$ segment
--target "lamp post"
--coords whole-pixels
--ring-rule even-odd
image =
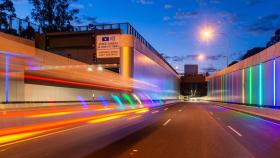
[[[209,27],[202,29],[200,33],[200,36],[202,40],[207,41],[211,40],[215,34],[218,35],[219,35],[223,36],[226,40],[227,43],[226,46],[227,44],[226,48],[227,46],[226,51],[226,57],[227,67],[229,64],[229,45],[230,41],[229,43],[229,38],[227,34],[223,33],[215,33],[213,29]]]

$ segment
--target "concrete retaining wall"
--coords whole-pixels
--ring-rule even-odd
[[[25,84],[24,87],[25,101],[30,102],[36,102],[41,101],[39,102],[48,101],[75,101],[88,100],[92,100],[93,98],[93,94],[95,95],[94,99],[98,101],[98,96],[103,96],[105,99],[110,100],[112,99],[111,96],[112,93],[119,95],[119,92],[114,92],[106,91],[81,89],[76,88],[58,87],[41,85],[27,84]]]
[[[208,83],[208,99],[214,101],[219,101],[231,103],[235,103],[252,105],[257,106],[264,106],[271,107],[280,106],[280,72],[279,74],[280,66],[280,43],[278,43],[261,52],[238,63],[234,65],[219,71],[207,77]]]

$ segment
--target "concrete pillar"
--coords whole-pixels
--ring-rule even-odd
[[[120,46],[120,73],[122,77],[127,78],[131,78],[133,77],[133,73],[134,53],[134,37],[130,35],[121,35]]]

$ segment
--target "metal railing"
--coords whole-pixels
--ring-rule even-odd
[[[18,36],[29,39],[34,40],[35,38],[35,33],[37,32],[41,33],[42,30],[41,29],[39,25],[32,23],[26,20],[15,17],[10,17],[6,19],[8,24],[0,23],[0,31],[3,32]]]

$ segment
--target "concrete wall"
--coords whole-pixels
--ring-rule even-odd
[[[25,96],[24,100],[28,102],[37,102],[64,101],[80,101],[82,100],[89,101],[93,99],[93,94],[95,95],[94,99],[98,101],[98,96],[101,96],[108,100],[112,100],[111,95],[112,94],[120,95],[120,92],[114,92],[106,91],[94,90],[80,89],[76,88],[58,87],[41,85],[29,84],[25,84],[24,87],[24,92]]]
[[[150,85],[147,89],[136,89],[135,92],[149,95],[151,98],[156,99],[175,99],[179,94],[178,84],[179,82],[179,78],[167,69],[150,58],[143,54],[139,51],[135,49],[134,50],[134,58],[133,71],[133,75],[134,79],[144,82]]]
[[[3,102],[5,99],[5,77],[2,73],[6,72],[5,71],[5,59],[3,54],[1,55],[0,53],[0,73],[1,71],[0,80],[0,102]]]
[[[208,96],[210,100],[237,103],[253,105],[262,106],[280,106],[280,43],[277,43],[258,54],[242,61],[232,66],[217,72],[208,77],[207,76],[208,84]]]
[[[8,55],[3,53],[0,56],[0,102],[4,102],[9,101],[13,102],[14,101],[23,100],[24,94],[23,87],[24,83],[24,79],[16,76],[21,75],[23,75],[23,59],[20,57],[12,55]],[[6,66],[8,69],[8,76],[6,73]],[[8,89],[7,93],[6,91],[7,87]],[[6,78],[7,80],[9,82],[6,82]]]

